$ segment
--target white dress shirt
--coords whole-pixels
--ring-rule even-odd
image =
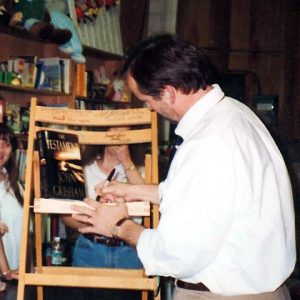
[[[251,110],[239,101],[226,97],[218,85],[213,85],[213,89],[190,108],[178,124],[175,132],[185,140],[177,150],[166,179],[159,187],[161,202],[160,208],[161,216],[158,228],[154,230],[147,229],[142,232],[137,247],[138,253],[148,275],[170,276],[188,282],[196,283],[202,282],[214,293],[225,295],[253,294],[272,291],[279,287],[293,271],[296,259],[293,200],[289,178],[284,161],[273,139],[263,124]]]

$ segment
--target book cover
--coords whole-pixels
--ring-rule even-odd
[[[4,121],[7,127],[8,126],[13,132],[17,133],[20,133],[21,131],[21,127],[20,108],[20,104],[18,103],[6,102],[5,104]]]
[[[26,62],[25,63],[24,75],[23,80],[24,80],[22,84],[25,87],[34,88],[36,79],[37,72],[37,68],[35,64],[36,63]]]
[[[84,176],[81,161],[80,150],[77,135],[64,133],[48,130],[44,130],[37,132],[37,141],[40,160],[40,171],[41,193],[41,197],[44,198],[83,200],[85,197]]]
[[[52,57],[48,58],[44,58],[39,60],[43,62],[42,69],[42,74],[40,79],[41,79],[37,88],[40,89],[44,89],[52,91],[61,92],[61,73],[60,58],[56,57]]]

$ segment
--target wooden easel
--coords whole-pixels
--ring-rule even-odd
[[[151,153],[146,155],[145,168],[147,183],[158,183],[158,155],[157,132],[157,115],[145,108],[137,109],[107,110],[97,111],[52,108],[37,105],[37,99],[33,98],[31,102],[29,135],[28,140],[27,164],[25,178],[24,211],[23,223],[22,244],[20,258],[19,278],[17,300],[24,300],[25,286],[30,285],[37,286],[37,296],[39,300],[43,299],[43,286],[50,286],[123,289],[142,290],[142,299],[148,299],[149,291],[154,292],[154,299],[161,299],[158,292],[159,278],[146,276],[143,270],[108,269],[100,268],[55,267],[42,265],[42,215],[34,212],[34,222],[36,261],[33,270],[27,270],[28,259],[26,254],[28,246],[30,214],[34,205],[34,198],[40,197],[40,184],[38,154],[34,149],[36,132],[51,124],[71,126],[63,130],[54,129],[58,131],[69,132],[78,134],[80,144],[122,144],[151,143]],[[102,131],[90,131],[85,128],[89,126],[95,127],[104,126],[125,126],[130,125],[132,130],[124,131],[118,135],[112,135]],[[145,217],[144,224],[149,227],[156,227],[159,220],[158,207],[152,205],[150,211],[150,217]],[[133,128],[139,124],[139,129]]]

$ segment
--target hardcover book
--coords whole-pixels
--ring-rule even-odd
[[[52,91],[61,92],[62,90],[62,84],[60,59],[57,57],[50,57],[48,58],[44,58],[39,61],[43,62],[41,71],[42,73],[39,84],[37,87],[39,89],[44,89]]]
[[[85,197],[85,191],[83,169],[81,163],[79,144],[77,135],[73,134],[69,134],[48,130],[44,130],[37,132],[37,139],[40,163],[41,198],[45,198],[83,200]]]

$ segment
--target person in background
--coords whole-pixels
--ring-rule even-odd
[[[95,189],[96,185],[106,180],[109,173],[115,168],[114,180],[121,182],[127,182],[139,184],[144,182],[142,175],[144,171],[142,167],[137,167],[133,162],[128,145],[112,145],[102,146],[96,145],[94,146],[85,146],[82,155],[82,161],[84,168],[85,181],[87,196],[95,200],[97,195]],[[115,268],[138,269],[143,267],[137,255],[136,250],[125,243],[115,239],[103,236],[89,235],[79,235],[76,241],[73,253],[73,260],[72,265],[79,267],[94,267]],[[139,299],[140,292],[116,291],[103,291],[99,290],[92,293],[97,297],[103,299],[114,299]],[[82,224],[69,216],[65,216],[61,218],[65,224],[73,229],[77,230]],[[118,132],[130,129],[126,127],[110,127],[109,132]],[[141,222],[141,217],[137,221]]]
[[[148,275],[160,275],[173,277],[176,284],[172,299],[210,299],[277,300],[290,298],[285,282],[294,269],[296,259],[294,209],[290,179],[282,156],[276,144],[261,120],[244,104],[225,95],[214,77],[214,68],[211,62],[198,48],[176,35],[158,34],[143,41],[129,52],[124,65],[128,85],[135,96],[150,108],[165,117],[178,123],[175,132],[181,139],[165,180],[158,185],[139,185],[112,183],[107,186],[99,186],[98,192],[105,201],[113,201],[121,197],[124,201],[145,200],[160,204],[160,221],[157,229],[147,229],[128,217],[126,205],[119,202],[115,207],[85,199],[87,203],[93,206],[96,210],[73,206],[81,214],[74,214],[72,218],[87,223],[79,229],[83,233],[93,232],[118,238],[135,247]]]
[[[15,159],[18,145],[16,137],[12,131],[3,125],[1,125],[0,128],[0,212],[1,216],[0,233],[0,270],[3,278],[7,280],[17,279],[18,277],[20,245],[22,228],[22,217],[23,211],[22,207],[23,203],[23,190],[18,181],[18,173]],[[5,290],[6,284],[1,281],[0,290]]]

